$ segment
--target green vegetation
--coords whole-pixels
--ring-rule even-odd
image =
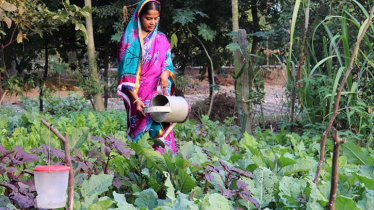
[[[37,88],[40,94],[39,102],[23,97],[22,102],[27,110],[21,112],[0,108],[0,208],[19,209],[36,209],[32,168],[47,163],[51,151],[51,164],[65,163],[65,156],[60,141],[41,123],[42,116],[61,133],[67,133],[75,172],[74,209],[166,209],[300,209],[317,210],[326,208],[361,210],[374,209],[374,111],[373,17],[373,1],[356,0],[312,1],[308,0],[230,1],[185,0],[163,1],[160,28],[171,40],[174,64],[179,70],[177,87],[183,91],[191,83],[184,73],[187,66],[202,66],[214,80],[214,73],[233,74],[219,67],[233,65],[233,52],[240,53],[245,60],[235,62],[234,81],[252,84],[242,90],[243,96],[236,98],[242,105],[237,114],[221,122],[212,122],[206,114],[211,112],[202,108],[197,112],[202,116],[199,122],[188,121],[175,127],[174,132],[179,149],[176,155],[166,152],[162,155],[152,148],[152,141],[146,135],[136,145],[126,139],[126,112],[110,110],[100,113],[93,110],[95,93],[103,92],[103,98],[115,96],[116,80],[109,68],[116,65],[116,49],[123,30],[123,6],[137,3],[130,0],[93,1],[92,10],[76,0],[52,1],[0,0],[0,100],[5,93],[21,94],[25,91]],[[282,115],[278,123],[278,133],[256,127],[258,120],[265,125],[270,116],[263,116],[250,122],[255,126],[246,127],[244,123],[252,112],[243,108],[264,104],[265,68],[271,65],[285,66],[288,80],[286,85],[289,116]],[[51,93],[62,84],[61,78],[69,78],[84,93],[84,97],[74,94],[65,98],[53,97]],[[87,59],[88,38],[84,18],[91,15],[93,19],[96,53]],[[238,41],[238,33],[231,31],[234,18],[248,35]],[[231,4],[238,4],[238,14],[233,18]],[[96,56],[97,66],[93,70],[88,68]],[[242,123],[238,126],[233,124],[236,119]],[[330,128],[339,131],[331,135]],[[212,79],[210,89],[216,88]],[[100,79],[100,85],[91,82]],[[134,8],[128,7],[130,15]],[[99,75],[91,74],[97,70]],[[316,172],[318,164],[321,170]],[[334,181],[338,184],[335,190]]]

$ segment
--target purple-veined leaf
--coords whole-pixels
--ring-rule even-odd
[[[6,167],[6,172],[9,173],[13,173],[17,172],[17,169],[14,167]]]
[[[19,161],[28,162],[33,162],[38,160],[39,159],[36,155],[25,152],[23,148],[21,146],[17,146],[13,148],[13,151],[16,152],[15,158],[19,160]]]
[[[105,143],[105,139],[101,137],[95,136],[91,137],[92,140],[97,141],[98,141],[104,144]]]
[[[93,163],[89,161],[85,161],[86,164],[88,168],[93,168]]]
[[[8,153],[8,150],[4,149],[6,148],[4,147],[0,144],[0,155],[4,155]]]
[[[191,165],[196,166],[201,168],[205,168],[201,165],[196,163],[192,163]]]
[[[242,189],[243,190],[247,188],[248,184],[240,180],[237,180],[236,184],[237,184],[238,189]]]
[[[74,151],[75,154],[81,161],[83,157],[81,156],[83,156],[80,150],[79,150],[75,148]]]
[[[21,209],[22,208],[27,208],[34,207],[34,199],[33,197],[29,197],[25,195],[23,195],[19,193],[11,193],[10,196],[11,199],[17,202]]]
[[[238,177],[234,175],[231,175],[229,176],[227,181],[230,182],[234,180],[238,179]]]
[[[0,164],[0,175],[4,174],[6,172],[6,168],[5,164],[1,163]]]
[[[51,155],[56,157],[63,161],[65,161],[65,154],[63,150],[56,148],[52,148],[51,151]]]
[[[297,201],[301,203],[307,203],[307,198],[305,194],[303,192],[302,197],[303,198],[297,198]]]
[[[120,178],[115,177],[113,180],[113,184],[118,190],[122,185],[122,184],[121,180],[118,179]]]
[[[224,161],[220,160],[219,159],[219,163],[223,166],[224,170],[229,171],[229,167],[228,166]]]
[[[214,166],[210,165],[209,164],[206,168],[207,173],[208,172],[212,172],[215,171],[214,168]]]
[[[26,180],[22,180],[21,182],[29,187],[28,193],[29,192],[34,192],[36,191],[34,179],[28,179]]]
[[[29,192],[29,186],[21,182],[18,182],[19,190],[19,192],[24,194],[28,192]]]
[[[10,189],[14,192],[18,192],[18,188],[14,185],[9,183],[3,183],[0,185],[6,187]]]
[[[109,156],[109,155],[111,151],[110,147],[109,147],[104,144],[104,145],[101,146],[101,151],[105,156]]]
[[[235,195],[236,195],[236,192],[238,191],[234,190],[225,189],[223,193],[223,196],[226,198],[230,198]]]
[[[243,176],[250,178],[254,178],[254,175],[250,172],[245,171],[238,168],[232,168],[231,171],[234,172],[235,172]]]
[[[99,155],[98,150],[97,149],[93,149],[89,151],[87,156],[89,157],[87,158],[93,158],[94,159],[98,157]]]
[[[214,177],[209,173],[205,173],[206,180],[210,183],[212,184],[213,182]]]
[[[260,205],[256,199],[250,196],[250,192],[249,194],[245,191],[241,191],[243,192],[239,192],[240,197],[247,201],[251,202],[252,203],[256,206],[257,209],[261,210],[261,209]]]
[[[84,171],[86,171],[88,168],[89,167],[85,164],[87,163],[82,162],[78,162],[78,167],[79,167]]]
[[[219,184],[217,184],[217,185],[222,193],[224,192],[223,187]]]

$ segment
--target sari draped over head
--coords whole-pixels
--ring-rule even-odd
[[[118,73],[119,81],[117,89],[117,95],[124,99],[125,106],[127,111],[127,138],[131,141],[138,142],[144,133],[149,132],[151,138],[159,138],[171,123],[157,123],[151,119],[149,114],[143,115],[137,112],[136,108],[133,103],[134,99],[130,97],[127,90],[135,92],[141,99],[146,107],[150,106],[150,102],[157,93],[157,87],[160,75],[165,71],[170,71],[169,81],[167,90],[170,95],[174,94],[175,86],[175,82],[173,66],[171,56],[170,44],[165,35],[158,31],[158,23],[154,30],[145,37],[142,36],[141,24],[139,14],[145,4],[154,0],[143,0],[138,5],[122,36],[117,53]],[[165,145],[175,153],[175,143],[172,131],[166,138]],[[155,148],[162,152],[161,148]]]

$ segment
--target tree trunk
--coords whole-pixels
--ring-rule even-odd
[[[331,184],[330,193],[330,197],[328,205],[328,209],[331,210],[335,210],[335,203],[337,195],[338,181],[339,160],[339,156],[340,148],[341,144],[344,143],[344,140],[341,141],[339,137],[338,132],[335,128],[332,128],[332,133],[333,131],[332,137],[334,141],[334,145],[333,156],[332,165]]]
[[[207,66],[206,65],[206,69],[208,73],[209,89],[209,96],[211,99],[213,92],[213,87],[214,89],[213,84],[212,72],[211,67]]]
[[[240,100],[242,95],[241,90],[242,82],[239,78],[241,77],[235,79],[235,88],[236,104],[238,111],[238,118],[242,128],[243,133],[244,132],[246,125],[245,126],[246,117],[243,111],[243,107],[241,105]],[[232,0],[232,15],[233,31],[234,33],[238,33],[239,29],[239,19],[238,4],[238,0]],[[234,63],[235,75],[239,75],[241,70],[241,66],[240,61],[241,55],[240,50],[237,50],[233,52],[234,58]],[[238,43],[238,36],[234,36],[233,41],[234,43]]]
[[[261,31],[260,25],[259,22],[260,20],[258,16],[257,1],[258,0],[252,0],[251,5],[252,5],[251,10],[253,21],[253,33]],[[252,54],[256,54],[258,50],[259,46],[260,38],[256,36],[253,36],[252,46],[251,53]],[[252,57],[252,63],[254,63],[256,59],[255,57]]]
[[[104,71],[104,79],[105,83],[104,92],[104,105],[106,110],[108,107],[109,89],[109,44],[108,42],[105,46],[104,66],[105,70]]]
[[[239,29],[238,37],[239,43],[240,46],[243,53],[243,56],[241,60],[241,64],[242,72],[240,78],[242,86],[241,87],[241,91],[242,95],[240,99],[241,106],[246,116],[245,127],[245,131],[249,133],[253,132],[252,131],[252,125],[251,106],[249,98],[250,92],[252,85],[252,81],[253,75],[252,70],[252,66],[248,59],[247,46],[248,46],[247,39],[247,35],[245,30],[243,29]]]
[[[102,112],[100,111],[105,111],[104,103],[100,89],[101,89],[99,80],[98,75],[98,69],[96,61],[95,51],[94,36],[93,29],[92,14],[90,13],[86,18],[86,25],[88,38],[88,42],[87,46],[88,50],[88,57],[89,61],[90,77],[92,82],[95,89],[98,90],[93,96],[94,104],[94,109],[97,111]],[[92,9],[92,5],[91,0],[85,0],[85,6]]]
[[[44,88],[44,84],[48,75],[48,71],[49,67],[48,62],[49,58],[48,49],[48,42],[46,39],[45,44],[45,63],[44,72],[43,76],[40,81],[39,94],[39,108],[40,112],[43,112],[44,108],[43,100],[44,94],[43,92]],[[47,36],[45,35],[44,37],[46,38]]]

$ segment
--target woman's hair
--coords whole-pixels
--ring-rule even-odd
[[[143,7],[139,14],[139,17],[142,17],[145,13],[146,15],[147,11],[151,10],[155,10],[159,12],[161,12],[161,6],[158,2],[154,1],[153,1],[146,3]]]

